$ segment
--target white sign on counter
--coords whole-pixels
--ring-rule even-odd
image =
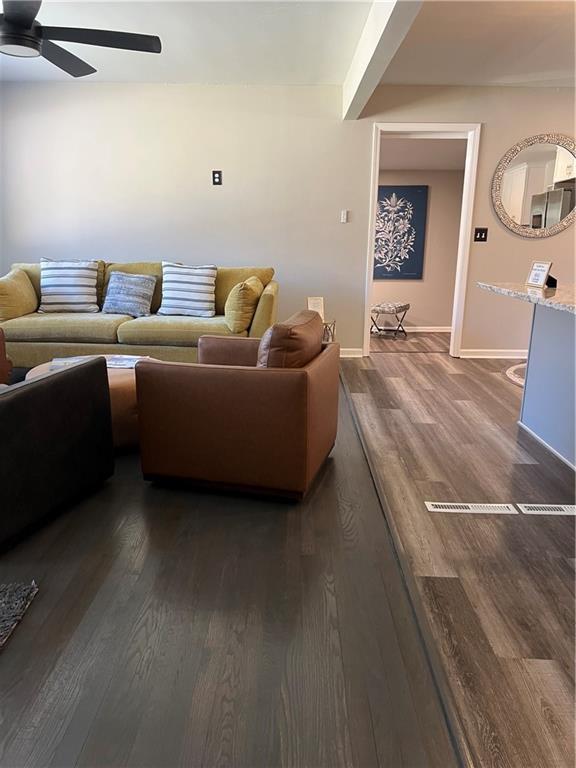
[[[526,285],[543,288],[545,287],[547,278],[549,274],[552,262],[533,262],[531,269],[526,282]]]

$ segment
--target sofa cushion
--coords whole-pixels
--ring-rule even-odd
[[[259,349],[257,367],[270,368],[300,368],[306,365],[322,351],[323,325],[322,319],[317,312],[309,310],[303,310],[282,323],[276,323],[267,330],[261,339]]]
[[[151,303],[155,287],[156,279],[153,275],[137,275],[116,271],[111,273],[102,310],[104,313],[119,314],[126,314],[136,317],[146,316],[150,315]]]
[[[245,331],[250,327],[258,302],[263,291],[264,287],[261,281],[258,277],[252,276],[234,287],[227,298],[225,306],[225,318],[230,330],[234,333]]]
[[[225,311],[225,303],[230,293],[235,286],[253,276],[258,277],[265,288],[274,276],[274,269],[270,267],[218,267],[216,279],[215,292],[215,307],[216,315],[223,315]]]
[[[32,284],[27,274],[22,269],[12,269],[8,274],[0,278],[0,322],[19,317],[36,311],[38,307],[38,300]]]
[[[11,269],[21,269],[28,275],[35,291],[38,305],[41,298],[41,267],[40,263],[31,263],[17,262],[12,265]],[[98,303],[101,307],[103,296],[105,269],[105,262],[98,259],[97,296]]]
[[[138,318],[122,324],[118,330],[118,341],[123,344],[147,345],[182,346],[197,346],[198,340],[202,335],[233,335],[225,320],[224,316],[217,316],[210,318],[199,318],[183,316],[163,316],[153,315],[148,317]],[[246,332],[236,335],[246,336]]]
[[[115,343],[117,339],[117,330],[121,324],[132,320],[131,316],[96,313],[90,314],[86,313],[35,313],[6,321],[2,326],[7,341],[43,341],[102,343]]]
[[[104,297],[105,299],[107,289],[111,274],[116,271],[130,274],[149,275],[156,277],[156,282],[151,305],[151,312],[156,313],[160,307],[162,295],[162,266],[161,262],[136,262],[132,263],[106,263],[104,283]]]

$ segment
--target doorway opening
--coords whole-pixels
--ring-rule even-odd
[[[448,352],[456,358],[460,355],[466,288],[480,128],[479,124],[377,124],[374,128],[369,241],[366,270],[366,316],[363,354],[394,351],[413,352]],[[377,304],[382,311],[378,314],[371,311]]]

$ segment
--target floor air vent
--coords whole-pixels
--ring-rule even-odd
[[[425,502],[428,511],[433,512],[467,513],[486,514],[518,514],[513,504],[493,504],[450,502]]]
[[[546,504],[517,504],[522,513],[526,514],[541,515],[576,515],[576,505]]]

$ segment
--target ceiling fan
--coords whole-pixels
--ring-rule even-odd
[[[156,36],[103,30],[44,26],[35,20],[41,6],[41,0],[3,0],[4,13],[0,15],[0,53],[18,57],[43,57],[62,70],[74,77],[81,77],[95,73],[96,69],[78,57],[53,42],[57,41],[78,43],[127,50],[156,53],[161,53],[161,40]]]

